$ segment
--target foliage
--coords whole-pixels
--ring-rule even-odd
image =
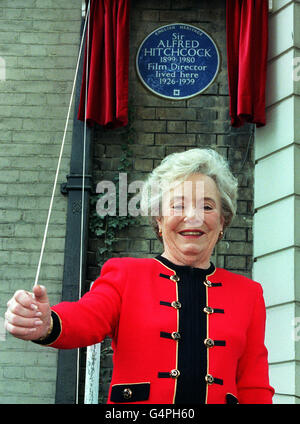
[[[97,201],[105,194],[96,194],[92,196],[90,202],[91,208],[90,221],[89,225],[90,229],[98,238],[103,240],[103,246],[97,249],[97,259],[98,265],[102,266],[105,261],[111,257],[115,245],[119,240],[118,236],[120,231],[132,225],[137,224],[137,218],[128,215],[124,216],[119,216],[118,212],[119,208],[119,173],[128,173],[132,168],[132,158],[133,154],[129,147],[134,141],[135,130],[132,127],[132,121],[129,114],[129,123],[123,134],[123,142],[121,146],[122,152],[120,158],[120,163],[116,173],[113,178],[113,182],[116,188],[116,210],[117,212],[115,216],[105,215],[107,216],[100,216],[97,214],[96,207]]]

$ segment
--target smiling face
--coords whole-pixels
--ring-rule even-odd
[[[162,237],[164,246],[164,251],[162,255],[174,263],[180,265],[187,265],[207,269],[210,265],[210,258],[216,243],[223,228],[224,221],[221,211],[221,201],[218,189],[213,179],[203,174],[193,174],[185,182],[180,184],[175,190],[171,191],[169,196],[165,196],[163,200],[163,216],[157,220],[159,229],[162,233]]]

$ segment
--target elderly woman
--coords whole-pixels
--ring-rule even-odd
[[[227,162],[213,150],[193,149],[185,152],[173,154],[165,158],[149,177],[144,186],[142,204],[145,215],[150,213],[157,236],[163,242],[163,253],[155,258],[116,258],[108,260],[102,268],[100,277],[94,282],[92,289],[77,302],[62,302],[50,308],[45,288],[41,286],[34,287],[34,297],[25,291],[19,290],[8,303],[6,315],[6,329],[16,337],[60,349],[68,349],[86,346],[102,341],[107,335],[111,337],[114,351],[114,369],[107,403],[197,404],[238,403],[271,403],[274,390],[269,384],[268,374],[267,351],[264,343],[265,321],[265,309],[262,291],[260,284],[242,276],[215,267],[210,260],[215,246],[234,217],[236,209],[237,183],[230,171]]]

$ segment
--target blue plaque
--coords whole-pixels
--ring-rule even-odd
[[[143,41],[140,46],[137,53],[136,62],[137,72],[143,84],[151,91],[157,95],[169,99],[186,99],[197,95],[207,89],[213,82],[218,72],[220,64],[220,57],[217,46],[211,36],[201,29],[191,25],[180,23],[175,23],[158,28],[147,36]]]

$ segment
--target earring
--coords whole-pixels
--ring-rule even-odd
[[[221,230],[219,234],[218,240],[221,240],[223,238],[224,234],[223,230],[222,232]]]
[[[162,235],[162,230],[160,229],[158,233],[161,238]]]

